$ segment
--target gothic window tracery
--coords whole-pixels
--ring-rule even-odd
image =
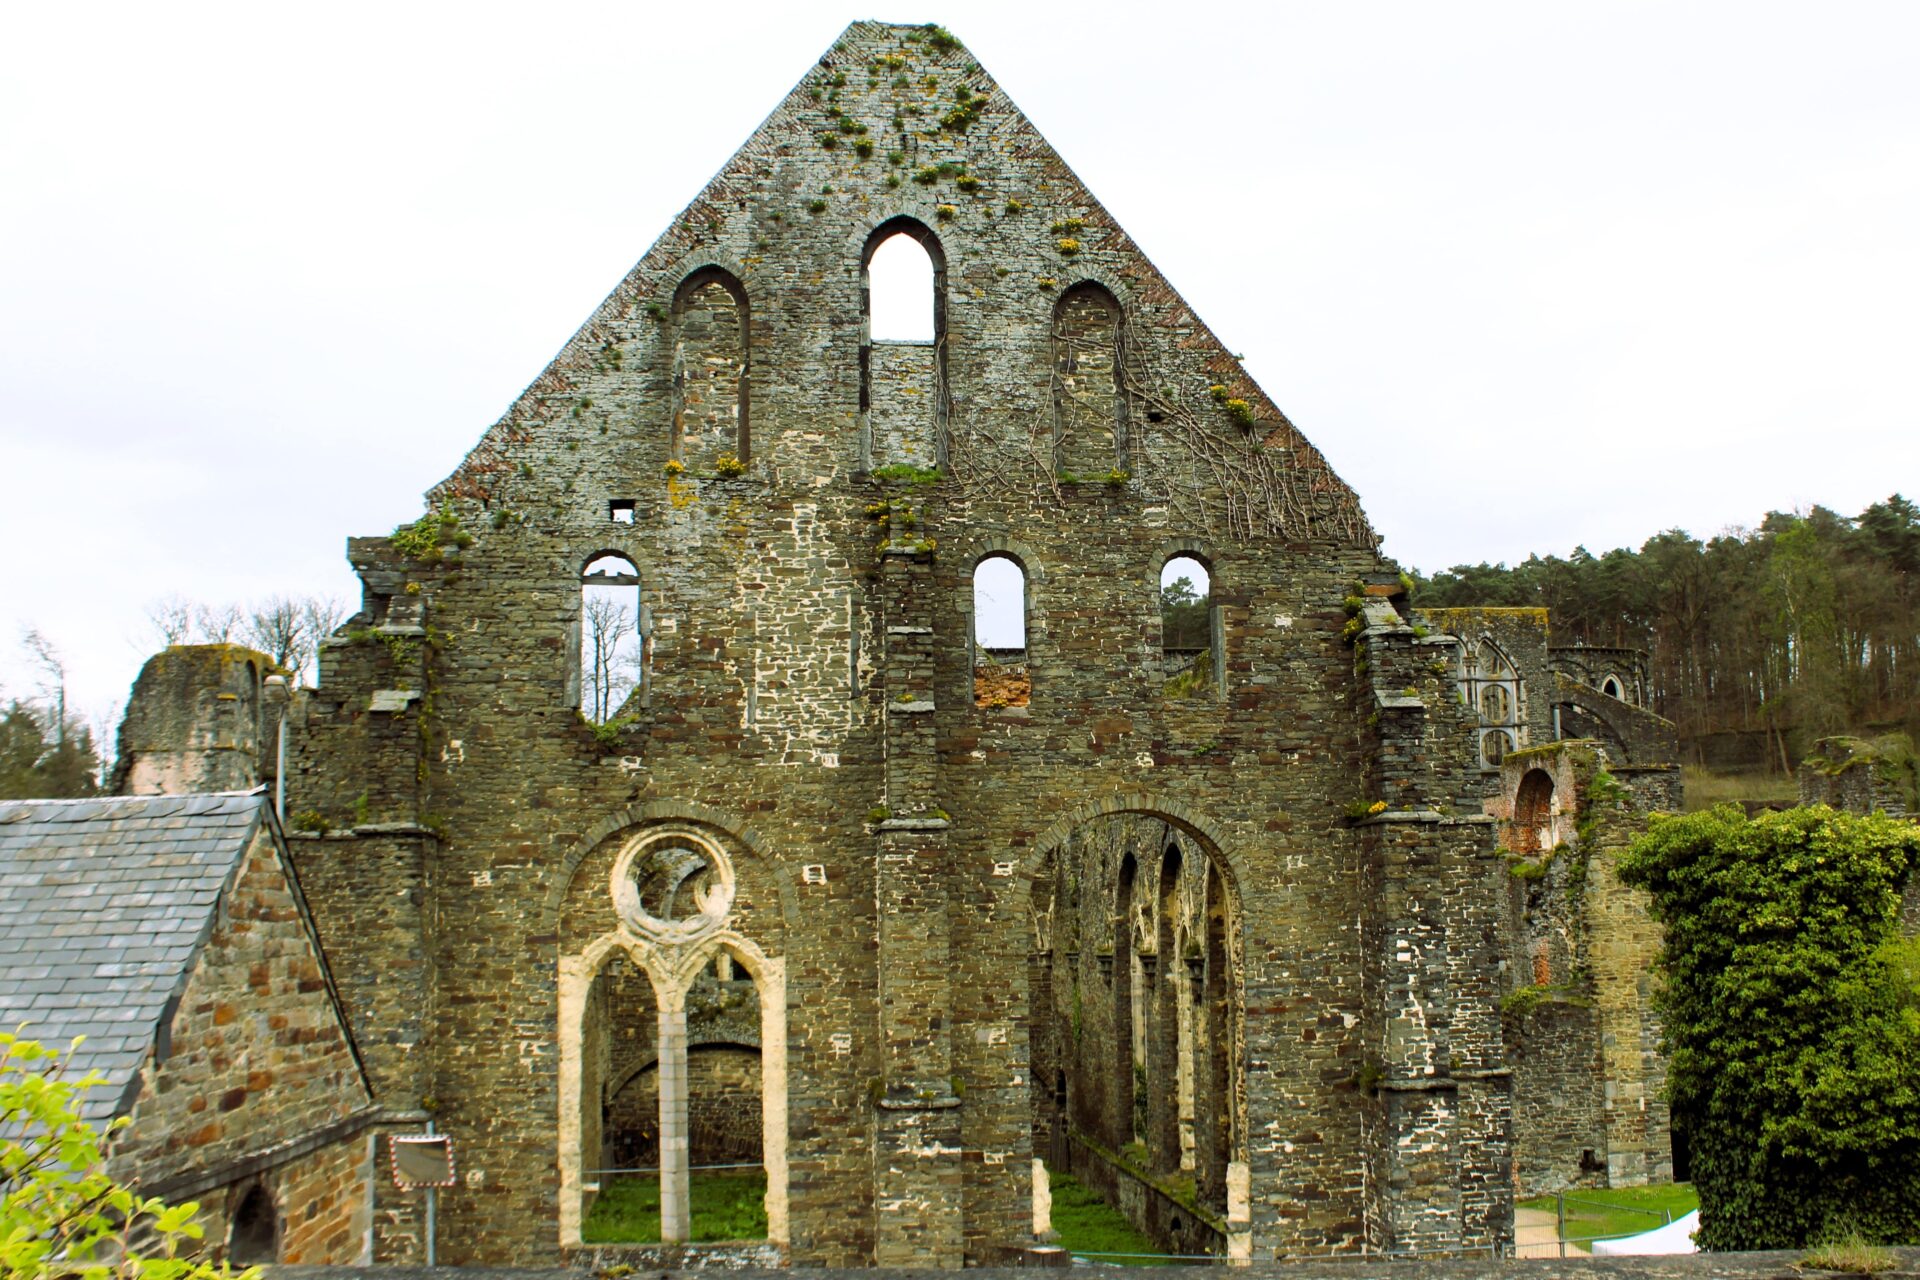
[[[1482,768],[1497,769],[1506,755],[1524,745],[1524,728],[1521,721],[1522,680],[1512,662],[1491,638],[1483,638],[1476,644],[1463,647],[1457,679],[1461,701],[1474,710],[1478,719],[1478,754]]]

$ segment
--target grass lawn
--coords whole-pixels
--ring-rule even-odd
[[[1097,1253],[1146,1254],[1155,1257],[1099,1260],[1127,1265],[1168,1265],[1172,1260],[1154,1261],[1165,1253],[1133,1228],[1125,1217],[1105,1202],[1096,1192],[1064,1173],[1053,1173],[1050,1180],[1052,1199],[1052,1224],[1060,1246],[1074,1254]]]
[[[1658,1228],[1668,1220],[1661,1211],[1666,1211],[1676,1220],[1699,1206],[1692,1185],[1681,1183],[1628,1188],[1582,1190],[1567,1192],[1565,1235],[1569,1240],[1632,1235]],[[1520,1207],[1555,1212],[1555,1196],[1548,1195],[1520,1202]],[[1583,1243],[1576,1247],[1586,1251],[1590,1246]]]
[[[762,1169],[736,1170],[695,1171],[691,1175],[691,1237],[693,1241],[762,1240],[768,1235],[764,1207],[766,1176]],[[651,1243],[660,1241],[659,1181],[657,1175],[624,1175],[605,1179],[582,1227],[582,1240],[591,1243]]]

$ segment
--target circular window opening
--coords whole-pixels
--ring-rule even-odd
[[[1481,690],[1481,715],[1484,721],[1493,724],[1505,724],[1512,719],[1512,699],[1507,689],[1501,685],[1488,685]]]
[[[624,922],[637,932],[658,938],[690,939],[715,930],[723,924],[733,904],[735,889],[732,867],[716,844],[691,831],[657,831],[641,834],[628,843],[616,863],[612,885],[616,908]]]

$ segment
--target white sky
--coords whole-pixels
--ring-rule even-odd
[[[1850,514],[1897,489],[1920,496],[1913,376],[1920,359],[1920,5],[1908,3],[1330,3],[1049,6],[972,0],[951,9],[871,15],[947,22],[1363,498],[1390,554],[1419,568],[1633,544],[1676,524],[1702,534],[1816,501]],[[858,11],[809,2],[713,6],[553,1],[535,4],[14,4],[0,25],[0,456],[11,482],[0,510],[0,693],[31,691],[14,637],[37,624],[66,649],[76,704],[100,712],[122,698],[142,654],[145,603],[168,593],[225,602],[287,590],[357,597],[343,542],[417,515],[422,499]]]

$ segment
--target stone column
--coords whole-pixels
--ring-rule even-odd
[[[1511,1242],[1510,1102],[1497,1003],[1499,975],[1496,943],[1504,867],[1493,845],[1491,819],[1481,814],[1454,815],[1481,791],[1471,750],[1476,722],[1459,702],[1438,656],[1453,640],[1419,636],[1370,586],[1359,643],[1368,659],[1359,693],[1373,725],[1368,787],[1385,804],[1359,823],[1367,861],[1377,881],[1365,938],[1369,1013],[1375,1046],[1366,1067],[1376,1089],[1378,1110],[1368,1119],[1367,1156],[1373,1184],[1369,1234],[1374,1248],[1420,1252],[1497,1247]]]
[[[684,991],[677,988],[659,995],[656,1042],[659,1120],[661,1240],[665,1243],[685,1243],[690,1237],[690,1187],[687,1080],[687,1038]]]
[[[958,1097],[952,1091],[951,1015],[948,906],[943,870],[946,848],[944,833],[898,833],[882,835],[880,862],[880,1026],[885,1074],[876,1129],[877,1266],[959,1267],[962,1260],[962,1172]]]
[[[963,1192],[959,1106],[953,1087],[950,890],[947,818],[937,803],[938,758],[935,737],[932,552],[915,543],[891,542],[883,559],[878,590],[886,637],[881,663],[886,703],[886,801],[890,816],[878,824],[875,875],[881,1081],[875,1130],[876,1262],[879,1266],[957,1268],[963,1264]]]

